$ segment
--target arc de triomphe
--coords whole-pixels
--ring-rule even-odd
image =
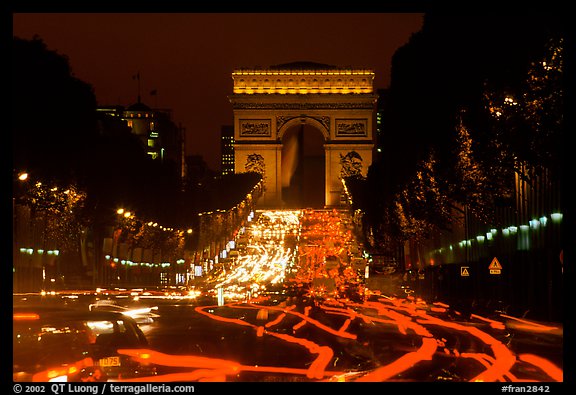
[[[257,171],[263,175],[265,182],[265,192],[258,203],[265,207],[282,207],[282,159],[283,137],[290,128],[308,124],[322,133],[324,141],[325,162],[325,207],[339,206],[343,189],[342,176],[356,173],[365,177],[372,161],[373,141],[373,118],[377,96],[373,91],[374,72],[370,70],[337,67],[307,62],[296,62],[267,68],[239,69],[233,71],[233,94],[228,96],[234,111],[235,172]]]

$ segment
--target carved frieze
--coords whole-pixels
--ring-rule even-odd
[[[317,117],[311,117],[313,118],[319,122],[325,127],[328,132],[330,128],[330,117],[328,116],[319,116]]]
[[[248,154],[245,165],[245,170],[248,172],[254,172],[260,174],[264,177],[266,172],[265,165],[265,161],[263,156],[257,153]]]
[[[363,160],[361,156],[358,152],[354,151],[350,151],[345,155],[340,154],[340,166],[341,164],[340,178],[357,177],[362,177]]]
[[[272,128],[271,127],[271,119],[240,119],[239,124],[240,128],[239,133],[240,137],[270,137]]]
[[[336,119],[335,132],[336,130],[336,137],[363,137],[367,136],[367,119]]]
[[[299,118],[299,116],[277,116],[276,119],[276,124],[277,130],[279,130],[289,121],[296,118]]]

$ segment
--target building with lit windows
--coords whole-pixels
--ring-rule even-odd
[[[233,125],[224,125],[221,129],[221,174],[224,175],[230,174],[234,174],[235,170],[234,149],[234,129]]]
[[[128,127],[132,133],[138,137],[147,154],[154,160],[158,160],[165,164],[172,166],[181,179],[185,176],[184,147],[184,134],[181,127],[177,126],[171,119],[171,111],[164,109],[153,109],[143,103],[139,100],[135,103],[125,108],[121,106],[109,106],[97,108],[98,113],[102,115],[101,120],[106,122],[109,126],[111,121],[116,123],[116,128],[120,125]]]
[[[124,118],[134,134],[139,137],[146,149],[147,154],[153,159],[164,159],[164,153],[165,149],[161,145],[160,139],[158,113],[139,101],[138,102],[128,107],[124,112]]]

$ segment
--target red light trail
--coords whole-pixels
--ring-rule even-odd
[[[414,370],[427,361],[442,365],[447,360],[465,367],[459,374],[460,381],[486,382],[505,381],[563,381],[563,370],[544,357],[525,353],[517,355],[501,341],[512,325],[527,331],[539,332],[559,329],[501,314],[503,322],[472,313],[469,321],[455,321],[447,304],[439,302],[431,304],[409,295],[405,298],[371,295],[361,284],[360,278],[363,270],[350,270],[345,247],[354,241],[351,232],[342,231],[341,214],[335,211],[305,211],[301,221],[298,268],[286,284],[303,288],[308,287],[308,305],[283,303],[276,304],[268,297],[262,296],[215,306],[197,306],[195,312],[214,321],[218,325],[234,325],[253,330],[257,338],[273,337],[289,348],[301,348],[309,357],[302,358],[301,367],[285,366],[268,366],[194,356],[169,355],[148,350],[119,350],[123,354],[135,356],[146,355],[146,362],[167,366],[196,368],[189,373],[159,375],[153,379],[159,381],[177,379],[183,381],[206,380],[227,381],[245,372],[271,373],[298,376],[307,381],[394,381],[401,380],[418,381],[411,378]],[[373,357],[366,357],[367,368],[358,369],[348,367],[332,370],[345,357],[345,349],[353,347],[372,347]],[[354,301],[342,295],[337,291],[350,284],[354,285],[358,296]],[[384,353],[370,336],[390,340],[392,352]],[[318,278],[335,280],[335,289],[319,286]],[[329,269],[327,257],[333,260]],[[528,376],[527,371],[537,372]]]

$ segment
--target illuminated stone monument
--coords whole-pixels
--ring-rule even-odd
[[[257,171],[263,175],[265,182],[265,191],[258,204],[267,207],[282,207],[282,163],[283,137],[289,129],[305,125],[321,132],[324,142],[324,163],[325,207],[340,206],[343,189],[341,178],[346,175],[355,174],[366,176],[368,168],[371,164],[374,145],[373,138],[373,119],[377,96],[373,91],[374,72],[370,70],[343,68],[307,62],[296,62],[267,68],[241,69],[233,70],[233,94],[229,96],[234,115],[235,161],[235,172]]]

